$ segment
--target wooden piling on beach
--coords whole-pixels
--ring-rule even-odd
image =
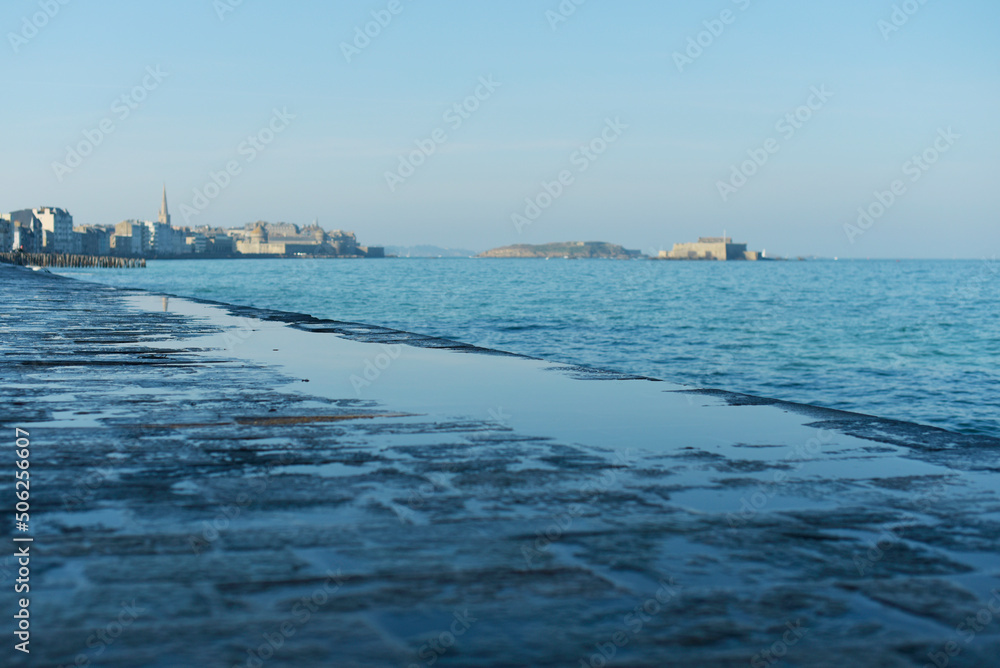
[[[21,266],[31,265],[36,266],[64,268],[146,268],[146,258],[136,258],[108,256],[79,255],[56,253],[1,252],[0,257],[0,262]]]

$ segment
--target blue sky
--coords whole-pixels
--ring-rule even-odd
[[[561,0],[401,0],[391,15],[390,0],[345,2],[238,0],[118,1],[9,0],[0,7],[0,57],[5,93],[0,109],[0,211],[51,204],[69,209],[78,225],[112,223],[128,218],[155,218],[164,181],[175,224],[235,226],[262,218],[356,230],[362,244],[426,244],[483,249],[503,244],[603,239],[648,251],[723,231],[771,254],[859,257],[985,257],[1000,248],[1000,190],[994,182],[1000,156],[1000,3],[977,0],[655,1]],[[372,11],[392,19],[348,58],[342,48],[373,20]],[[676,56],[700,38],[703,45],[678,67]],[[446,113],[478,92],[463,117]],[[910,159],[925,153],[936,161],[916,168]],[[798,110],[798,127],[777,124]],[[434,151],[410,158],[419,141]],[[859,207],[876,215],[858,225]],[[417,167],[400,171],[400,156]],[[71,158],[80,144],[89,155]]]

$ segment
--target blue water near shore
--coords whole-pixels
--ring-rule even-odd
[[[701,387],[711,387],[918,422],[969,433],[1000,434],[1000,261],[836,261],[743,263],[688,263],[641,261],[491,260],[451,259],[319,260],[260,260],[151,261],[145,270],[58,270],[62,274],[118,285],[392,327],[543,358],[646,375]]]

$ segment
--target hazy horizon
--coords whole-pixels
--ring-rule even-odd
[[[165,182],[174,225],[235,227],[260,219],[354,230],[361,244],[485,249],[510,244],[597,239],[652,253],[675,243],[724,233],[770,255],[854,258],[979,258],[997,253],[999,196],[990,181],[1000,155],[997,24],[1000,6],[982,0],[773,3],[745,0],[687,3],[512,0],[501,4],[388,0],[339,4],[208,1],[166,5],[112,1],[96,6],[64,0],[15,0],[0,8],[8,98],[0,112],[5,127],[0,212],[46,205],[67,208],[78,226],[156,216]]]

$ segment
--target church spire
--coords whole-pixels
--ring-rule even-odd
[[[170,215],[168,211],[165,185],[164,183],[161,206],[158,221],[161,223],[170,224]]]

